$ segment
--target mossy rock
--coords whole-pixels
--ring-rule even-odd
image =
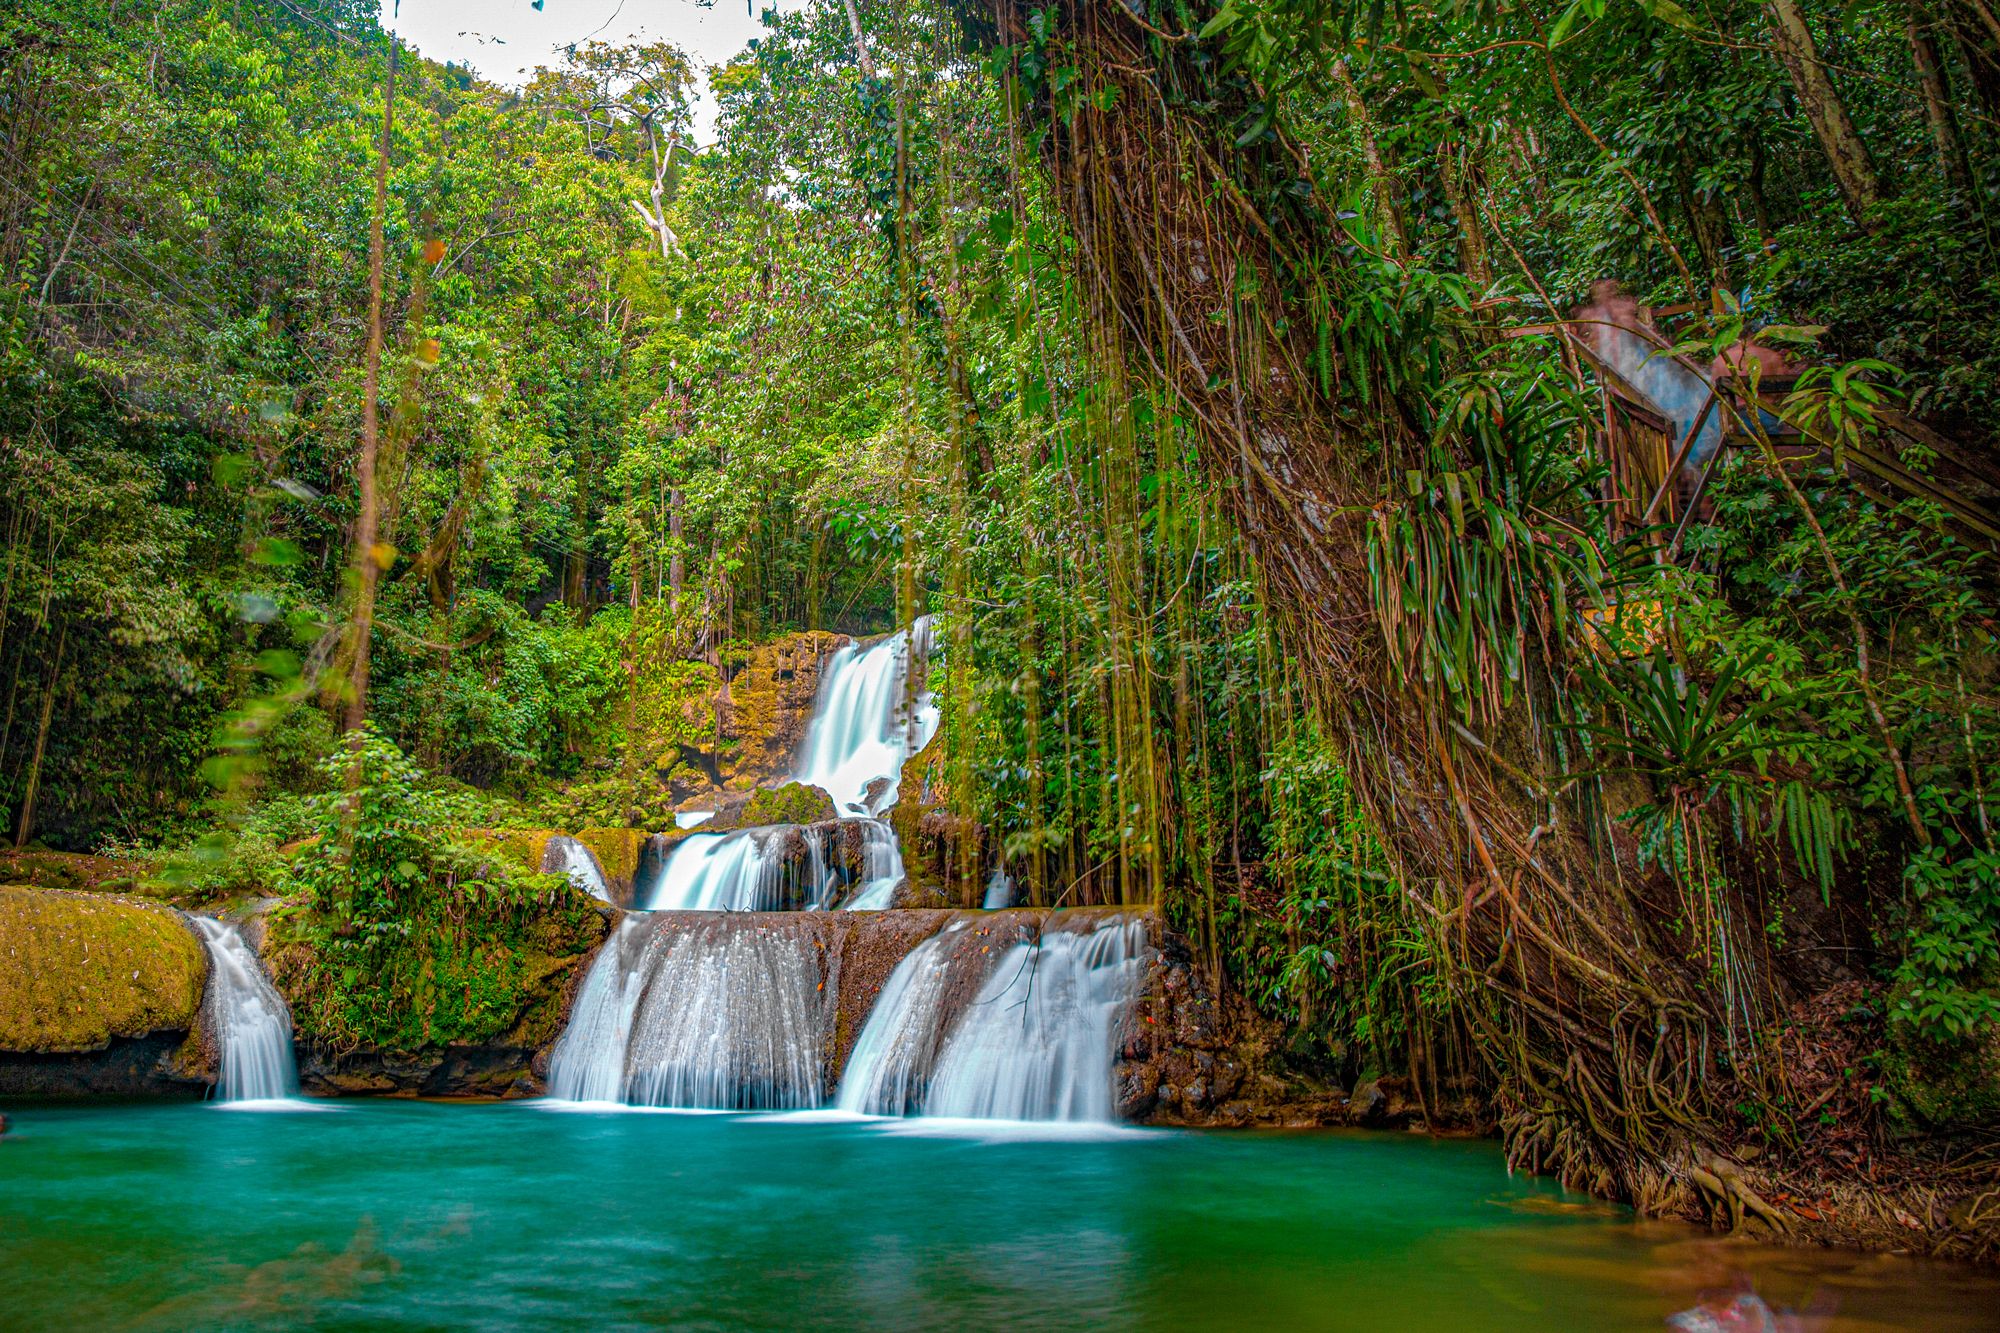
[[[115,1038],[194,1029],[209,966],[205,947],[178,914],[160,906],[112,895],[39,889],[0,885],[0,1050],[41,1053],[81,1052],[102,1049]]]
[[[788,783],[777,788],[760,789],[751,794],[737,821],[744,827],[778,824],[805,825],[831,821],[838,817],[831,795],[819,787],[801,783]]]
[[[751,649],[744,664],[730,682],[728,703],[724,707],[723,747],[717,758],[729,787],[741,788],[790,773],[818,694],[821,666],[845,640],[844,636],[822,631],[806,631],[789,634]]]
[[[619,892],[630,893],[641,852],[650,834],[644,830],[625,828],[583,828],[572,835],[595,855],[609,885]]]
[[[1989,1130],[2000,1122],[2000,1033],[1990,1032],[1955,1043],[1934,1043],[1893,1026],[1878,1070],[1883,1088],[1890,1094],[1889,1119],[1898,1134],[1927,1135]]]

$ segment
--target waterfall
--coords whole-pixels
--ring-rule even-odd
[[[1002,910],[1013,906],[1016,894],[1016,885],[1003,866],[997,864],[989,876],[985,887],[982,907],[987,910]]]
[[[805,901],[808,908],[823,909],[829,905],[835,884],[827,859],[827,832],[823,827],[805,826],[798,829],[806,847]]]
[[[909,629],[889,635],[864,648],[851,642],[837,651],[825,667],[796,780],[826,789],[842,817],[878,815],[896,802],[903,762],[926,745],[938,726],[939,711],[928,690],[916,689],[912,698],[910,666],[928,658],[931,619],[924,615]]]
[[[857,821],[862,827],[862,865],[860,882],[844,906],[844,910],[877,910],[892,907],[895,890],[904,882],[905,872],[898,841],[892,828],[882,819],[871,818]]]
[[[839,1110],[860,1114],[900,1116],[919,1112],[935,1059],[945,1015],[944,1002],[951,971],[945,942],[964,925],[957,921],[940,934],[923,941],[900,961],[883,987],[850,1054],[836,1096]]]
[[[783,905],[775,900],[780,887],[777,864],[765,855],[765,829],[749,829],[720,834],[694,834],[672,846],[656,875],[643,885],[635,885],[634,906],[641,910],[759,910]]]
[[[286,1004],[265,975],[257,957],[234,927],[208,917],[191,917],[213,963],[203,1004],[209,1031],[220,1048],[221,1068],[215,1097],[222,1102],[278,1101],[292,1096],[298,1091],[292,1044],[292,1024]]]
[[[601,951],[577,998],[573,1014],[551,1057],[549,1091],[556,1100],[707,1109],[802,1109],[819,1105],[823,1089],[823,1060],[830,1009],[817,950],[810,935],[755,920],[665,916],[627,917]]]
[[[564,835],[550,837],[545,846],[540,869],[544,873],[562,873],[579,889],[606,903],[613,901],[602,868],[593,852],[578,839]]]
[[[1089,931],[1044,928],[1039,939],[1014,945],[993,958],[954,947],[953,928],[927,941],[904,958],[885,985],[854,1047],[836,1098],[841,1109],[874,1114],[1017,1120],[1109,1122],[1114,1118],[1113,1070],[1120,1023],[1137,996],[1147,953],[1146,927],[1139,919],[1112,919]],[[961,966],[984,966],[984,978],[973,1001],[947,1026],[946,1008]]]
[[[823,827],[782,825],[756,827],[724,833],[691,835],[676,842],[656,835],[642,856],[634,887],[633,908],[642,911],[767,911],[826,907],[835,886],[827,857],[827,830]],[[804,850],[790,844],[795,836]]]

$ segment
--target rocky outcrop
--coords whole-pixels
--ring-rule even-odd
[[[1477,1129],[1480,1107],[1462,1094],[1428,1108],[1408,1079],[1390,1076],[1362,1078],[1350,1089],[1293,1068],[1281,1054],[1283,1033],[1238,995],[1219,995],[1210,971],[1195,960],[1185,940],[1152,918],[1155,950],[1142,991],[1123,1036],[1117,1069],[1120,1118],[1161,1125],[1410,1128]]]
[[[722,747],[715,760],[723,786],[739,791],[777,781],[793,771],[817,695],[823,663],[848,639],[821,630],[791,634],[750,650],[747,660],[731,674],[721,709]]]
[[[198,1017],[210,963],[203,945],[177,912],[150,902],[108,894],[0,886],[0,1093],[48,1094],[198,1092],[205,1086],[211,1061],[198,1035]]]

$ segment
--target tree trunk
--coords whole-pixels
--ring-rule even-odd
[[[1586,1187],[1685,1211],[1695,1205],[1677,1165],[1721,1136],[1720,1008],[1674,930],[1676,890],[1658,875],[1600,873],[1586,814],[1557,790],[1524,704],[1479,737],[1440,692],[1395,670],[1375,609],[1368,525],[1399,505],[1405,469],[1427,466],[1417,413],[1388,394],[1378,370],[1336,365],[1323,386],[1320,333],[1342,315],[1295,276],[1326,260],[1325,219],[1297,180],[1298,158],[1282,140],[1230,153],[1219,129],[1247,115],[1247,92],[1217,83],[1183,46],[1160,51],[1119,3],[1071,0],[1060,8],[1062,30],[1073,39],[1079,87],[1116,95],[1080,98],[1073,119],[1047,121],[1044,165],[1077,244],[1083,307],[1099,345],[1146,368],[1186,406],[1206,476],[1253,552],[1266,605],[1396,865],[1413,920],[1435,952],[1438,980],[1488,1060],[1512,1157]],[[1025,43],[1031,6],[1024,0],[999,0],[1000,41]],[[1263,309],[1215,321],[1247,285],[1262,293]],[[1156,95],[1153,78],[1184,93],[1169,105]],[[1373,372],[1370,395],[1338,385]],[[1233,281],[1241,265],[1254,267],[1255,284]]]
[[[383,343],[384,237],[388,167],[392,140],[398,47],[391,37],[381,134],[376,165],[369,257],[369,299],[361,451],[357,466],[358,504],[354,545],[355,600],[350,625],[351,638],[345,728],[352,732],[365,722],[373,615],[377,586],[384,561],[379,550],[377,464],[379,449],[379,395]]]
[[[1906,31],[1941,174],[1951,192],[1965,198],[1970,195],[1970,171],[1950,96],[1947,75],[1930,30],[1934,22],[1918,3],[1912,0],[1906,11]]]
[[[684,584],[683,534],[684,530],[684,503],[682,490],[677,486],[670,489],[668,527],[670,540],[668,580],[669,586],[669,610],[678,616]]]
[[[1850,217],[1865,230],[1873,230],[1867,212],[1881,197],[1881,186],[1872,161],[1819,55],[1800,0],[1764,0],[1774,50],[1787,72],[1819,142]]]
[[[36,807],[47,740],[51,725],[54,703],[59,686],[66,643],[66,623],[59,637],[48,686],[44,695],[35,743],[31,755],[14,844],[17,850],[25,846],[32,836]]]
[[[1335,63],[1335,75],[1351,120],[1360,139],[1367,171],[1375,197],[1386,252],[1395,257],[1408,256],[1411,248],[1395,191],[1395,182],[1375,132],[1373,119],[1344,59]]]

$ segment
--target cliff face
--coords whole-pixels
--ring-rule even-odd
[[[209,966],[205,948],[177,912],[155,904],[108,894],[0,886],[0,1093],[195,1092],[205,1085],[208,1060],[195,1033]]]

